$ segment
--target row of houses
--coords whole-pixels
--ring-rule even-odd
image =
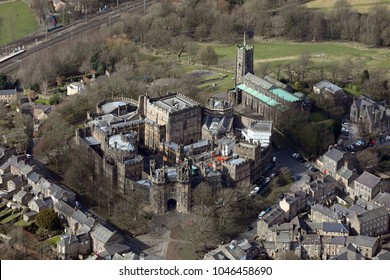
[[[133,246],[129,242],[127,238],[111,225],[96,218],[87,211],[82,210],[76,199],[76,194],[65,187],[54,183],[48,180],[35,171],[35,166],[29,164],[25,156],[7,155],[6,149],[1,148],[0,151],[0,199],[8,201],[7,206],[17,209],[23,209],[23,219],[27,222],[33,220],[38,213],[45,209],[53,209],[57,212],[62,223],[65,227],[65,231],[57,245],[57,254],[59,259],[78,259],[82,258],[99,259],[117,259],[124,258],[139,259],[139,251]]]

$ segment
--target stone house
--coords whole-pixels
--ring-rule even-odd
[[[341,223],[333,223],[323,222],[322,224],[322,228],[317,233],[323,236],[348,236],[350,230],[348,225]]]
[[[40,178],[40,175],[35,172],[36,171],[32,171],[28,173],[26,177],[28,184],[33,187],[37,184]]]
[[[71,225],[71,220],[73,215],[76,210],[68,204],[61,200],[60,200],[56,203],[55,203],[53,207],[54,211],[58,213],[60,221],[64,224],[68,226]]]
[[[49,188],[51,184],[48,180],[42,177],[38,180],[38,182],[33,185],[32,184],[33,189],[33,193],[36,195],[43,194],[44,196],[47,191],[47,188]]]
[[[343,89],[332,83],[326,80],[317,83],[313,86],[313,90],[315,94],[320,94],[326,98],[341,99],[345,98],[346,96],[345,91],[344,93]]]
[[[210,252],[205,255],[204,260],[252,260],[256,258],[259,254],[259,250],[256,245],[249,243],[247,239],[240,242],[233,240],[229,244],[221,245],[216,249]]]
[[[40,198],[36,199],[33,199],[28,202],[28,206],[32,212],[33,211],[34,211],[38,213],[43,210],[45,209],[49,209],[53,208],[53,202],[51,198]]]
[[[383,207],[379,207],[371,210],[366,211],[363,213],[357,215],[351,219],[351,227],[357,234],[362,235],[374,237],[389,233],[389,213],[387,209]]]
[[[380,189],[380,178],[366,171],[365,171],[354,181],[354,185],[353,194],[350,194],[351,198],[355,199],[356,198],[361,198],[367,201],[369,201],[379,193]]]
[[[77,235],[72,234],[68,234],[62,235],[60,240],[57,244],[57,254],[59,258],[63,260],[76,259],[91,253],[91,237],[88,233]]]
[[[344,159],[343,154],[344,153],[339,150],[334,148],[332,148],[326,152],[322,157],[323,166],[323,170],[322,170],[325,175],[329,175],[333,177],[334,178],[336,178],[336,175],[337,171],[341,168],[344,163]]]
[[[21,205],[27,205],[29,201],[33,198],[33,195],[30,193],[23,190],[18,191],[13,197],[14,202],[19,203]]]
[[[7,182],[7,187],[8,191],[12,191],[16,192],[20,190],[20,189],[28,182],[21,177],[17,176]]]
[[[73,212],[73,213],[70,219],[67,217],[69,227],[71,231],[77,234],[83,232],[90,232],[91,230],[94,226],[96,221],[90,214],[82,212],[79,208]],[[69,213],[65,213],[63,214],[67,214]]]
[[[378,103],[364,96],[355,97],[351,106],[350,111],[350,120],[361,125],[365,132],[372,133],[377,133],[386,130],[390,127],[390,111],[386,105]]]
[[[310,219],[314,222],[320,223],[327,222],[335,223],[343,221],[343,216],[338,212],[322,205],[320,204],[316,204],[311,207],[310,214]]]
[[[295,193],[294,194],[285,196],[279,203],[280,208],[285,212],[285,220],[289,221],[293,219],[293,218],[304,210],[306,206],[306,193],[302,192],[303,191],[299,191]]]
[[[34,109],[33,114],[35,120],[42,121],[46,120],[48,117],[49,113],[51,113],[54,107],[54,106],[49,105],[45,105],[41,104],[43,105],[34,105]]]
[[[372,199],[372,201],[373,203],[379,206],[385,207],[389,212],[390,210],[390,193],[385,192],[381,191]]]
[[[269,232],[269,228],[273,226],[284,222],[285,218],[285,213],[279,206],[274,208],[267,214],[257,221],[257,235],[260,239],[265,240],[268,238]]]
[[[322,180],[318,179],[311,182],[310,181],[309,187],[307,191],[309,198],[308,198],[312,204],[318,203],[322,203],[326,201],[333,201],[335,197],[336,187],[336,180],[334,179],[330,176],[325,176]]]
[[[340,249],[338,255],[330,259],[333,260],[364,260],[364,257],[359,253],[357,249],[353,244],[349,243],[344,247]]]
[[[346,239],[348,237],[342,236],[323,236],[322,238],[321,236],[322,248],[322,259],[327,259],[332,258],[338,255],[340,250],[341,249],[345,247]]]
[[[23,219],[25,222],[29,222],[34,220],[37,214],[38,213],[34,211],[30,211],[28,212],[23,214]]]
[[[300,240],[301,250],[301,258],[304,259],[317,259],[315,260],[321,259],[322,246],[321,242],[321,238],[319,235],[315,234],[308,234],[303,236],[301,242]]]
[[[82,82],[76,82],[69,84],[67,87],[67,95],[78,95],[82,94],[86,92],[86,87],[84,83]]]
[[[106,247],[112,244],[122,242],[123,238],[121,235],[114,230],[108,228],[100,224],[97,224],[93,229],[90,234],[92,239],[92,251],[96,254],[98,255],[106,250]]]
[[[380,249],[380,239],[377,237],[371,237],[362,235],[359,235],[355,236],[351,236],[347,237],[346,244],[350,243],[355,246],[355,247],[359,253],[367,259],[372,259],[377,253]]]
[[[2,101],[8,103],[13,103],[17,101],[19,96],[19,93],[16,88],[14,89],[6,89],[0,90],[0,101]]]

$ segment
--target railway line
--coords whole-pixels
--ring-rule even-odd
[[[47,51],[57,46],[63,46],[86,33],[97,32],[103,24],[113,24],[119,20],[121,14],[126,13],[134,14],[142,11],[154,3],[154,0],[137,0],[125,3],[124,3],[109,11],[102,13],[95,14],[86,19],[80,20],[71,26],[67,26],[58,30],[54,33],[49,35],[44,33],[26,37],[14,44],[7,47],[20,50],[20,45],[25,46],[23,49],[24,51],[12,56],[0,60],[0,72],[10,76],[15,76],[19,69],[23,68],[23,61],[33,54]]]

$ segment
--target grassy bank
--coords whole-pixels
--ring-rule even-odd
[[[28,4],[21,0],[15,0],[17,1],[10,2],[0,3],[0,46],[2,46],[21,38],[37,30],[38,26],[31,9]]]

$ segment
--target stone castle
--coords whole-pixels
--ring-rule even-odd
[[[88,115],[85,128],[76,130],[76,143],[88,152],[88,156],[93,163],[95,174],[104,178],[112,186],[125,194],[136,187],[148,187],[151,206],[155,213],[162,213],[174,209],[188,213],[191,209],[191,190],[194,178],[206,180],[211,187],[227,186],[247,189],[262,176],[272,163],[271,135],[273,122],[277,123],[281,121],[286,110],[300,102],[299,98],[266,80],[253,76],[253,48],[245,44],[238,47],[235,80],[236,88],[228,93],[227,98],[210,98],[205,107],[178,92],[157,97],[141,96],[137,100],[127,99],[108,99],[97,104],[96,115]],[[257,118],[233,114],[233,106],[243,106],[251,111]]]

